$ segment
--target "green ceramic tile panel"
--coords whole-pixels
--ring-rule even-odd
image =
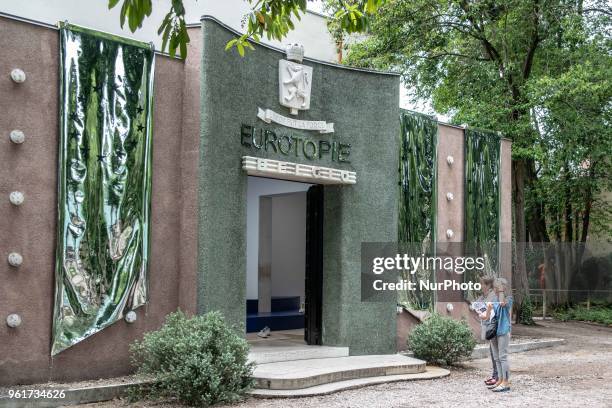
[[[431,251],[436,240],[435,234],[436,216],[436,176],[437,162],[436,157],[438,125],[437,121],[428,116],[408,111],[402,111],[400,117],[399,184],[399,206],[398,241],[402,243],[408,243],[407,248],[416,256]],[[402,304],[406,304],[411,308],[421,310],[433,310],[435,303],[434,291],[420,290],[400,292],[399,299]],[[408,273],[402,278],[416,282],[423,280],[434,281],[435,275],[433,271],[420,270],[413,274]]]
[[[478,250],[481,254],[486,254],[489,261],[485,273],[497,274],[500,215],[500,152],[501,138],[496,133],[467,128],[465,132],[465,243]],[[465,276],[466,281],[477,281],[478,277],[469,272]],[[473,297],[473,294],[466,293],[467,298]]]

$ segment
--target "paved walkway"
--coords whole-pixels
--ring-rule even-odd
[[[275,400],[247,400],[238,407],[276,407],[280,408],[305,407],[451,407],[525,407],[612,407],[612,329],[576,322],[566,323],[546,321],[535,327],[515,326],[514,333],[521,336],[538,337],[558,337],[567,339],[567,344],[551,348],[509,355],[512,373],[512,392],[502,395],[494,394],[486,389],[482,381],[489,372],[490,361],[486,359],[473,360],[465,364],[463,368],[452,369],[450,377],[438,380],[380,385],[314,398]]]
[[[509,355],[512,372],[512,392],[501,395],[488,391],[482,382],[489,372],[490,361],[486,359],[469,361],[461,368],[452,368],[450,377],[431,381],[407,382],[379,385],[318,397],[266,400],[252,398],[230,407],[251,408],[259,407],[290,408],[316,407],[337,408],[442,407],[464,408],[485,407],[521,408],[534,407],[578,407],[582,408],[601,407],[612,408],[612,329],[583,323],[570,322],[566,323],[546,321],[535,327],[515,326],[514,333],[521,336],[546,337],[558,337],[567,339],[567,344],[556,347]],[[88,407],[107,408],[122,406],[141,407],[174,408],[178,405],[146,403],[126,405],[114,401],[106,403],[93,404]]]

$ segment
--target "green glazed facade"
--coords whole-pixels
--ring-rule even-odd
[[[302,63],[313,68],[310,109],[300,112],[296,119],[334,122],[335,133],[327,134],[290,128],[257,119],[258,108],[271,109],[285,116],[290,116],[288,109],[279,104],[279,61],[286,56],[277,50],[258,45],[242,59],[234,52],[224,52],[224,46],[235,34],[210,17],[202,20],[203,47],[201,87],[201,132],[199,175],[198,313],[220,309],[228,320],[243,331],[246,318],[246,198],[247,175],[241,167],[241,157],[250,156],[356,171],[357,184],[325,187],[324,224],[322,327],[324,345],[349,346],[351,354],[395,353],[395,324],[396,302],[382,303],[361,303],[360,268],[360,242],[388,242],[397,240],[397,187],[399,115],[399,76],[347,69],[333,65],[306,60]],[[350,155],[343,161],[335,160],[331,154],[309,158],[298,150],[285,154],[269,145],[267,150],[241,143],[243,125],[255,128],[255,132],[271,132],[309,141],[326,140],[350,146]]]
[[[409,248],[415,257],[425,252],[430,253],[434,250],[436,239],[436,232],[437,154],[438,126],[437,120],[422,114],[402,110],[400,117],[399,182],[399,203],[398,242],[404,244],[410,243]],[[426,310],[433,310],[435,299],[434,291],[423,290],[419,289],[401,292],[399,302],[415,309]],[[416,282],[423,280],[435,281],[435,272],[420,270],[413,274],[407,273],[402,278]]]
[[[496,133],[467,128],[465,132],[465,184],[464,188],[465,204],[465,242],[471,249],[487,255],[488,262],[486,268],[486,274],[498,275],[500,230],[500,155],[501,137]],[[469,273],[465,275],[465,280],[477,280],[478,278]]]

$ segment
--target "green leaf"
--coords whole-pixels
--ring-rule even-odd
[[[169,21],[164,23],[166,24],[165,27],[164,32],[162,38],[162,52],[164,52],[168,43],[172,26]]]
[[[143,0],[143,9],[142,7],[143,12],[146,16],[150,16],[152,12],[152,5],[151,0]]]
[[[120,24],[121,28],[123,28],[125,23],[126,14],[128,11],[129,5],[127,0],[123,3],[120,13]]]
[[[226,51],[233,47],[237,42],[239,40],[237,39],[236,38],[229,41],[228,42],[225,47],[225,49]]]
[[[138,26],[137,17],[136,13],[134,9],[130,8],[130,10],[128,16],[128,26],[130,30],[130,31],[135,32],[135,31]]]
[[[282,41],[286,36],[288,32],[295,29],[295,22],[292,17],[300,21],[307,8],[307,0],[247,0],[253,6],[246,19],[247,35],[240,43],[241,48],[237,47],[238,51],[244,53],[245,48],[253,49],[252,45],[244,40],[251,39],[259,43],[264,33],[267,39]],[[178,47],[182,56],[186,55],[189,38],[184,22],[185,9],[183,0],[171,0],[170,10],[165,16],[157,31],[162,38],[162,52],[168,46],[169,53],[173,56]],[[367,25],[367,20],[360,11],[360,6],[366,12],[373,12],[385,0],[361,0],[354,3],[341,1],[344,12],[341,16],[337,11],[336,16],[343,19],[342,27],[348,32],[363,31]],[[151,16],[153,11],[153,0],[122,0],[120,15],[120,24],[123,29],[127,20],[128,28],[133,32],[142,27],[144,19]],[[118,5],[121,0],[108,0],[108,8],[110,9]],[[226,50],[232,47],[238,43],[227,44]]]
[[[177,47],[178,39],[175,32],[173,31],[170,37],[169,48],[168,52],[171,57],[174,57],[176,52]]]
[[[180,42],[180,54],[182,59],[186,58],[187,54],[187,43],[186,39],[182,38]]]
[[[364,10],[365,12],[369,13],[373,13],[376,11],[378,2],[375,0],[367,0]]]

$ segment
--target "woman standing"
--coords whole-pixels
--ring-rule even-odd
[[[480,278],[480,282],[482,290],[482,294],[477,300],[472,303],[472,310],[476,311],[478,315],[486,311],[487,305],[490,303],[497,302],[497,297],[493,289],[494,277],[490,276],[484,276]],[[493,352],[490,343],[489,348],[492,365],[492,374],[488,379],[484,381],[487,386],[496,384],[498,380],[497,367],[493,356]],[[486,320],[480,320],[481,328],[481,341],[486,341]]]
[[[496,335],[491,341],[491,348],[497,369],[498,379],[496,383],[489,386],[490,389],[495,392],[503,392],[510,391],[509,380],[509,376],[508,347],[510,339],[511,329],[511,319],[512,297],[505,295],[507,285],[507,281],[503,278],[497,278],[494,283],[494,290],[497,296],[497,302],[492,302],[488,303],[486,312],[481,315],[482,320],[488,320],[493,313],[497,319],[497,330]]]

